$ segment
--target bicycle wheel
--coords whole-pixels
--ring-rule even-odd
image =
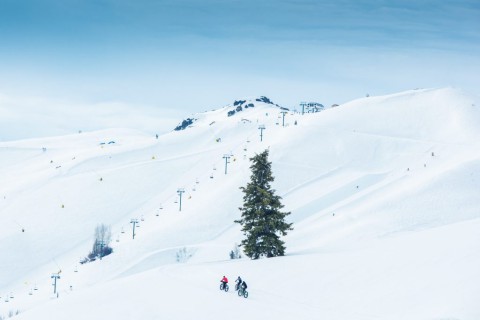
[[[225,289],[224,287],[225,292],[228,292],[229,288],[228,284],[225,284]]]
[[[244,298],[248,298],[248,292],[245,290],[243,294]]]
[[[238,291],[238,296],[242,296],[242,291],[240,288]]]
[[[221,283],[220,286],[220,290],[224,290],[223,285],[223,283]]]

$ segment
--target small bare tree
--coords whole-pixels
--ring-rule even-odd
[[[89,255],[90,260],[95,260],[96,257],[102,258],[104,256],[109,255],[114,250],[109,246],[111,241],[111,228],[104,224],[99,224],[95,229],[94,238],[94,242],[93,246],[92,251]]]
[[[192,257],[192,253],[185,247],[184,247],[177,251],[176,256],[176,261],[182,263],[184,263],[188,261],[188,259]]]
[[[239,259],[243,256],[241,256],[241,252],[237,243],[235,243],[233,250],[231,250],[229,254],[231,260],[232,259]]]

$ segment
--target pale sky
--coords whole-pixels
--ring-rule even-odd
[[[333,1],[311,0],[72,0],[0,0],[0,93],[12,99],[34,98],[43,101],[57,101],[64,108],[76,105],[102,105],[115,103],[135,107],[172,108],[186,114],[220,107],[242,97],[264,95],[280,104],[291,108],[304,100],[312,100],[328,105],[345,102],[359,97],[392,93],[415,88],[454,86],[478,94],[480,86],[480,2],[476,0],[403,0],[339,0]]]

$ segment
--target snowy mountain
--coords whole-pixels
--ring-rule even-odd
[[[285,108],[273,103],[270,99],[264,96],[256,98],[249,98],[242,100],[235,100],[232,105],[225,106],[224,108],[210,112],[206,112],[202,114],[198,114],[197,117],[184,119],[180,124],[176,126],[174,130],[177,131],[184,130],[194,125],[194,123],[201,119],[200,123],[207,124],[211,126],[217,121],[212,119],[222,119],[222,114],[226,117],[238,116],[242,114],[250,114],[241,111],[248,111],[246,110],[254,108],[259,105],[260,109],[265,108],[265,105],[269,105],[274,106],[283,111],[288,111],[288,108]],[[241,118],[243,122],[251,122],[251,120],[245,118]],[[212,118],[212,113],[216,114]],[[213,122],[208,122],[211,120]]]
[[[0,255],[0,316],[14,315],[18,319],[262,319],[479,319],[480,275],[480,112],[477,98],[457,90],[448,88],[408,91],[386,96],[362,98],[318,113],[301,115],[284,109],[264,97],[237,100],[229,106],[195,115],[179,123],[178,129],[158,137],[127,129],[110,129],[57,137],[0,142]],[[238,218],[243,195],[239,189],[249,181],[249,158],[269,147],[275,181],[273,187],[282,198],[294,228],[285,238],[287,250],[286,257],[255,260],[229,258],[229,253],[243,237],[239,226],[232,222]],[[92,250],[94,228],[101,223],[111,225],[113,254],[85,265],[78,262]],[[217,289],[223,274],[233,281],[239,274],[249,283],[249,299],[239,298],[232,289],[227,294]],[[58,297],[54,292],[52,275],[58,273]],[[139,221],[132,239],[132,218]],[[179,190],[183,190],[180,212]]]

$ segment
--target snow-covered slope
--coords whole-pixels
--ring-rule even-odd
[[[0,317],[19,311],[18,319],[218,319],[222,318],[335,319],[478,319],[480,290],[480,109],[475,98],[454,89],[415,90],[387,96],[364,98],[314,114],[285,113],[285,127],[280,108],[265,97],[237,100],[230,106],[196,115],[180,123],[177,129],[158,138],[128,130],[106,130],[67,136],[0,143],[0,255]],[[249,157],[269,147],[275,179],[274,187],[282,198],[295,229],[285,238],[288,256],[254,261],[246,259],[230,260],[228,254],[242,238],[240,227],[232,222],[239,217],[242,194],[238,188],[249,180]],[[101,223],[112,225],[114,253],[100,261],[80,265],[79,261],[92,249],[94,227]],[[239,274],[249,283],[249,299],[239,298],[234,292],[224,293],[217,289],[222,274],[233,280]],[[60,271],[58,298],[53,295],[51,275]],[[132,240],[132,218],[138,219],[140,227]],[[178,252],[186,252],[186,261],[177,262]],[[181,212],[177,191],[183,187]],[[225,155],[230,157],[226,168]]]

